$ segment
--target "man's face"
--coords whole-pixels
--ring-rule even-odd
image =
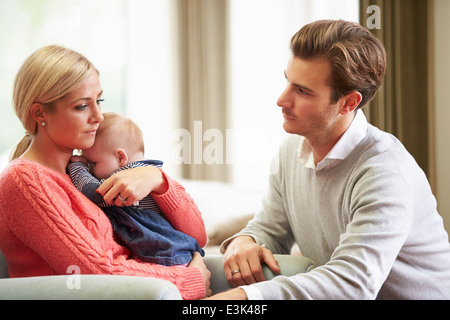
[[[320,142],[316,139],[326,139],[329,133],[333,132],[339,111],[337,104],[331,104],[330,100],[332,89],[329,84],[331,70],[329,62],[323,59],[318,59],[306,60],[292,56],[285,71],[285,75],[288,82],[286,89],[279,98],[277,102],[278,106],[282,108],[284,119],[283,127],[286,132],[301,135],[305,137],[312,142]]]

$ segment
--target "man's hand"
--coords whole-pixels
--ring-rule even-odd
[[[264,263],[275,273],[280,273],[280,269],[276,260],[271,251],[257,244],[251,236],[241,236],[234,239],[228,246],[224,255],[224,272],[230,284],[235,287],[243,285],[248,285],[265,280],[262,268],[262,263]]]

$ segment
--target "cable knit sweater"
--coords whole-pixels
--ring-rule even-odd
[[[196,268],[167,267],[128,259],[129,251],[114,241],[112,228],[108,219],[99,208],[78,191],[73,185],[69,176],[59,173],[39,164],[23,159],[16,159],[0,175],[0,248],[7,260],[10,277],[19,277],[57,275],[67,274],[68,266],[79,266],[82,274],[105,274],[128,275],[158,278],[167,280],[175,284],[180,291],[183,299],[198,299],[204,295],[205,288],[200,271]],[[175,228],[194,237],[202,247],[206,244],[206,233],[201,215],[193,201],[180,184],[166,176],[170,188],[164,195],[154,195],[155,201]]]

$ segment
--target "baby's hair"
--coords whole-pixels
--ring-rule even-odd
[[[131,120],[119,114],[111,112],[103,113],[104,119],[101,123],[97,131],[96,138],[98,139],[106,133],[108,134],[103,138],[107,147],[112,149],[121,148],[131,154],[141,152],[144,154],[144,141],[142,132],[138,125]]]

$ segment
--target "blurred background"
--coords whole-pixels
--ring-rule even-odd
[[[104,96],[103,111],[115,111],[130,117],[142,128],[145,136],[147,158],[164,160],[164,168],[172,177],[186,181],[207,181],[261,193],[266,185],[271,160],[284,136],[281,113],[276,103],[286,84],[283,72],[288,59],[290,37],[305,24],[318,19],[343,19],[357,22],[369,28],[386,46],[389,65],[384,86],[375,99],[364,111],[371,123],[397,136],[414,156],[427,175],[438,200],[439,210],[450,230],[450,169],[446,162],[450,155],[448,144],[450,129],[446,122],[450,117],[448,106],[450,78],[450,24],[446,15],[450,10],[450,1],[444,0],[137,0],[0,0],[0,104],[2,112],[0,119],[0,170],[8,162],[9,152],[25,133],[14,113],[11,102],[14,77],[24,60],[35,50],[48,44],[59,44],[73,49],[87,56],[100,71]]]

